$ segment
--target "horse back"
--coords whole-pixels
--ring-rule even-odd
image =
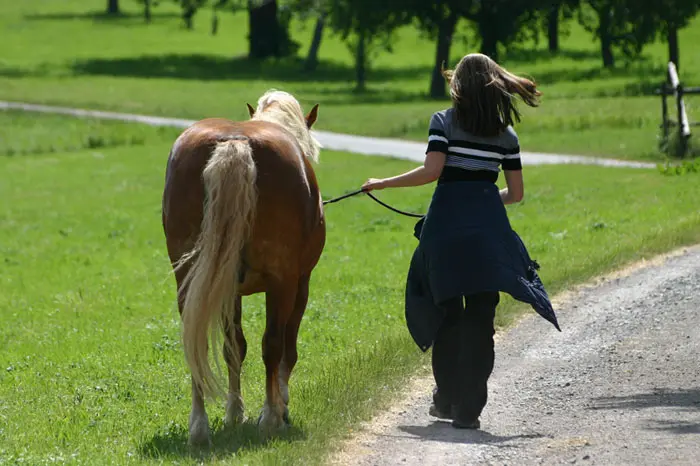
[[[172,261],[193,247],[200,230],[205,200],[202,173],[217,144],[230,139],[247,140],[251,146],[256,169],[256,186],[257,198],[254,221],[245,253],[246,267],[253,283],[243,287],[244,294],[261,291],[262,285],[254,278],[271,274],[277,276],[293,273],[309,273],[318,260],[325,241],[325,229],[322,206],[318,185],[313,169],[293,135],[278,124],[254,120],[239,122],[218,118],[200,120],[184,131],[174,143],[168,162],[163,202],[163,221],[167,237],[169,229],[173,234]]]

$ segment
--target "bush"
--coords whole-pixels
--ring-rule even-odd
[[[700,157],[700,143],[697,142],[692,135],[685,140],[685,150],[684,152],[683,142],[679,133],[677,130],[671,129],[670,135],[665,140],[662,135],[660,139],[659,148],[663,154],[672,159],[691,159]]]

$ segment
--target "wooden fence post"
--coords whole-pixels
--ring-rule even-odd
[[[690,127],[683,99],[683,87],[678,76],[676,67],[673,62],[669,62],[668,67],[669,80],[673,90],[675,90],[677,114],[678,115],[679,141],[681,152],[681,156],[685,157],[688,147],[687,140],[690,136]]]
[[[683,87],[680,82],[676,88],[676,100],[678,117],[678,132],[681,155],[684,158],[687,154],[687,138],[689,134],[686,134],[686,130],[689,133],[689,129],[687,125],[687,118],[685,114],[685,109],[683,99]]]
[[[661,92],[662,106],[662,120],[663,142],[665,144],[668,142],[669,132],[668,110],[667,97],[667,93],[668,87],[666,82],[663,82],[660,88]]]

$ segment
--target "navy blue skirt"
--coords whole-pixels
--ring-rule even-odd
[[[540,266],[531,259],[523,242],[511,226],[496,185],[489,182],[467,181],[439,184],[434,193],[427,215],[416,224],[415,235],[420,241],[413,255],[407,277],[405,311],[408,328],[416,344],[424,351],[431,347],[445,312],[441,304],[452,298],[484,292],[505,292],[520,301],[530,304],[534,310],[560,330],[550,299],[536,271]]]

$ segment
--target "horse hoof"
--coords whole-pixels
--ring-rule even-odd
[[[188,445],[195,447],[205,447],[211,445],[210,433],[208,423],[208,419],[205,417],[197,419],[191,421],[189,427],[189,434]]]
[[[234,427],[232,426],[242,425],[247,419],[246,415],[242,413],[235,415],[231,415],[227,413],[224,418],[224,425],[228,427]]]
[[[224,421],[225,426],[232,426],[239,425],[244,423],[246,419],[244,412],[244,407],[242,401],[240,400],[233,402],[229,400],[226,407]]]
[[[262,435],[266,437],[272,436],[280,431],[284,430],[288,426],[284,419],[284,415],[280,416],[276,416],[270,411],[264,408],[257,421],[258,428]]]

